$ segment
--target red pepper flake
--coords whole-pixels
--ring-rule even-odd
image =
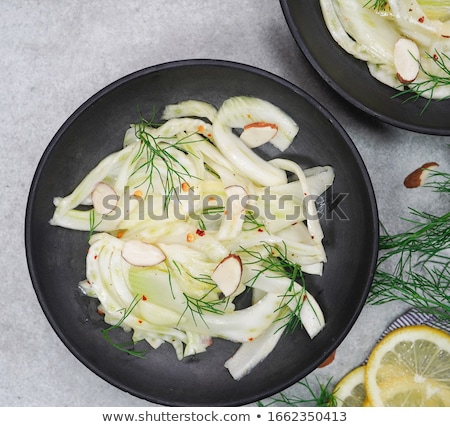
[[[259,227],[257,231],[259,232],[263,232],[264,230],[260,228]]]
[[[435,52],[433,55],[433,59],[436,61],[440,58],[438,56]]]
[[[140,318],[138,321],[139,324],[142,324],[143,322]]]
[[[255,338],[252,337],[248,338],[248,341],[253,341],[253,339]]]
[[[143,302],[144,301],[148,300],[147,299],[147,298],[144,294],[142,297]]]
[[[445,34],[441,35],[443,38],[450,38],[450,35],[443,35]]]
[[[104,312],[102,310],[98,309],[97,312],[99,315],[104,315]]]
[[[197,229],[196,232],[196,234],[200,236],[204,236],[205,235],[205,231],[203,230]]]
[[[98,256],[99,255],[95,255],[94,258],[94,260],[97,260]]]
[[[425,19],[425,16],[423,16],[419,18],[418,21],[418,22],[423,23]]]

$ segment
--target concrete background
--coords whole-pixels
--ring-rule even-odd
[[[80,363],[59,340],[47,321],[38,303],[28,274],[24,248],[24,217],[29,187],[38,162],[48,143],[70,114],[94,93],[120,77],[148,66],[174,60],[197,58],[225,59],[249,64],[279,75],[311,93],[331,111],[349,134],[363,157],[375,188],[381,220],[391,232],[400,231],[404,225],[399,216],[407,216],[408,207],[448,209],[448,200],[441,200],[426,189],[408,190],[403,187],[404,176],[427,161],[438,161],[444,171],[449,171],[449,137],[429,136],[398,129],[367,116],[346,103],[323,82],[303,56],[291,35],[277,0],[129,0],[125,1],[101,0],[90,2],[79,0],[2,0],[0,10],[0,178],[2,193],[0,199],[2,245],[0,263],[1,276],[0,406],[152,406],[152,404],[132,396],[106,383]],[[403,305],[393,303],[382,306],[366,306],[351,332],[338,349],[335,361],[327,367],[314,371],[307,379],[316,388],[316,378],[324,383],[332,377],[332,385],[351,369],[362,362],[385,327],[407,308]],[[302,396],[305,389],[297,384],[285,391],[287,395]]]

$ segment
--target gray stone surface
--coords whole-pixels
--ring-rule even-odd
[[[90,2],[79,0],[4,0],[1,5],[0,20],[0,152],[1,212],[0,233],[3,242],[0,261],[1,281],[0,388],[0,406],[147,406],[152,405],[113,387],[86,368],[66,349],[49,325],[35,296],[28,273],[24,248],[24,216],[29,187],[37,164],[50,140],[69,115],[88,98],[106,85],[127,74],[151,65],[174,60],[197,58],[227,59],[259,67],[287,79],[308,91],[326,105],[348,132],[361,154],[373,181],[382,222],[393,232],[402,229],[403,223],[398,217],[406,215],[408,206],[429,208],[432,212],[449,206],[425,189],[407,190],[402,185],[405,175],[425,161],[439,161],[443,170],[449,171],[449,138],[412,133],[378,122],[351,107],[329,88],[311,68],[293,40],[277,0],[129,0],[125,1],[101,0]],[[406,308],[400,304],[390,304],[383,306],[366,306],[351,332],[338,349],[335,361],[328,367],[316,370],[308,377],[311,384],[331,378],[333,383],[364,360],[377,338],[388,324]],[[298,384],[285,391],[290,395],[302,395],[305,390]]]

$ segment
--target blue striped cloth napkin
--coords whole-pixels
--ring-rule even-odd
[[[397,328],[406,326],[415,325],[426,325],[440,329],[450,334],[450,323],[446,321],[440,319],[436,316],[432,314],[424,313],[418,309],[414,308],[409,310],[394,321],[388,326],[380,338],[381,339],[390,332]]]
[[[400,327],[415,325],[425,325],[439,329],[444,331],[450,335],[450,322],[439,319],[436,315],[425,313],[416,308],[412,308],[396,319],[388,326],[379,338],[377,342],[378,342],[388,334],[394,330]],[[370,355],[364,360],[363,365],[367,364]]]

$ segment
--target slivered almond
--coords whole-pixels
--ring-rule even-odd
[[[404,183],[405,187],[410,188],[416,188],[424,185],[425,182],[430,173],[430,171],[436,169],[439,165],[435,162],[424,163],[420,168],[418,168],[412,172],[405,178]]]
[[[393,56],[395,69],[396,69],[398,79],[401,83],[406,84],[413,82],[416,78],[420,69],[420,52],[416,43],[409,39],[401,38],[395,43]]]
[[[99,182],[95,187],[91,194],[92,203],[95,211],[100,214],[108,214],[113,211],[116,207],[119,199],[119,197],[113,188],[107,184],[103,182]]]
[[[278,126],[275,124],[263,122],[255,122],[244,126],[243,131],[240,136],[241,140],[244,141],[247,146],[251,148],[255,148],[268,142],[275,136],[278,131]]]
[[[165,260],[165,255],[157,246],[137,240],[130,240],[126,241],[122,249],[122,257],[131,265],[143,267],[147,267],[159,264]]]
[[[216,267],[211,276],[226,298],[231,295],[237,290],[240,283],[242,275],[242,262],[240,257],[234,254],[230,254],[221,261]]]
[[[332,363],[334,361],[336,354],[336,349],[331,355],[326,358],[318,367],[321,368],[325,367]]]
[[[226,208],[227,210],[227,215],[233,218],[241,214],[246,208],[248,200],[248,194],[244,187],[237,185],[232,185],[225,188],[225,192],[227,196],[227,204]]]

